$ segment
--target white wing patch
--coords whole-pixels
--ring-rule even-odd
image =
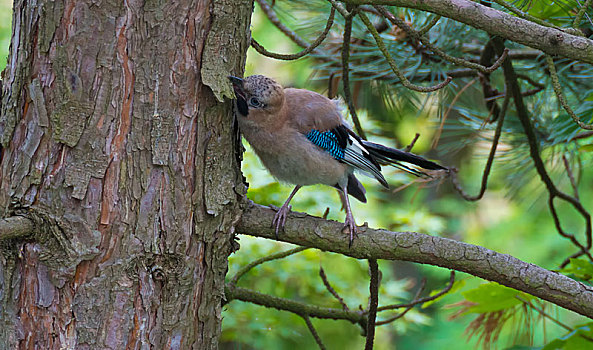
[[[367,149],[355,138],[351,135],[348,135],[348,143],[345,150],[343,161],[368,175],[376,178],[379,182],[385,186],[387,186],[387,182],[381,173],[380,168],[370,160],[371,157]]]

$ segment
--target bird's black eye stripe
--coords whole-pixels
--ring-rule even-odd
[[[249,100],[249,105],[256,108],[260,108],[264,107],[264,105],[260,100],[255,97],[251,97]]]

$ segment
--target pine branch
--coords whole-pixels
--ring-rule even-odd
[[[389,5],[416,9],[431,12],[466,24],[475,28],[483,30],[493,35],[499,36],[530,47],[539,49],[548,54],[567,57],[589,63],[593,63],[593,41],[587,38],[573,35],[561,30],[540,25],[504,12],[484,6],[469,0],[345,0],[346,3],[358,5]]]
[[[593,257],[590,252],[593,242],[592,221],[590,213],[585,209],[580,200],[565,193],[558,189],[551,178],[540,155],[539,142],[536,136],[528,110],[523,100],[523,97],[518,82],[518,78],[516,74],[511,60],[505,60],[503,63],[503,69],[507,91],[513,98],[518,118],[522,126],[529,145],[530,156],[539,175],[549,194],[548,203],[556,228],[560,235],[568,239],[576,246],[580,249],[580,254],[585,255],[593,262]],[[559,198],[569,203],[585,219],[585,232],[584,234],[586,241],[585,245],[579,242],[575,235],[565,231],[562,227],[554,202],[554,198]],[[501,54],[505,48],[502,38],[494,38],[492,41],[498,54]],[[561,266],[567,265],[570,259],[566,259]]]

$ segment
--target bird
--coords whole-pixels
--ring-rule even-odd
[[[388,189],[388,184],[381,172],[381,165],[392,165],[417,176],[423,176],[428,174],[408,164],[429,170],[447,170],[447,168],[414,154],[361,139],[351,128],[342,115],[340,101],[328,98],[320,94],[309,90],[296,88],[284,88],[273,79],[262,75],[252,75],[242,79],[232,75],[228,77],[232,85],[236,99],[237,121],[242,134],[270,173],[278,180],[296,185],[288,198],[278,210],[272,222],[277,239],[291,209],[290,202],[300,188],[307,185],[321,184],[335,187],[340,195],[346,214],[343,231],[348,228],[350,235],[349,246],[350,248],[357,232],[357,228],[349,201],[349,195],[366,204],[365,189],[355,175],[356,171],[375,178],[383,186]]]

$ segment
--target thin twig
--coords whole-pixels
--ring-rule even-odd
[[[256,40],[252,38],[251,45],[256,51],[265,56],[270,57],[281,60],[295,60],[301,58],[310,53],[316,48],[324,41],[332,26],[334,22],[335,10],[333,6],[330,11],[330,15],[327,22],[326,26],[324,30],[315,41],[308,46],[303,50],[297,53],[293,54],[286,54],[274,53],[267,50],[260,44]]]
[[[348,14],[345,18],[343,41],[341,56],[342,58],[342,80],[345,99],[351,116],[357,133],[362,139],[366,140],[366,136],[356,112],[356,110],[350,89],[349,72],[349,56],[352,25],[352,16]],[[354,8],[351,12],[352,14],[355,10]]]
[[[518,78],[522,79],[526,81],[530,84],[538,88],[542,88],[542,89],[546,87],[546,85],[534,80],[530,76],[523,74],[516,74]]]
[[[419,298],[414,298],[413,301],[407,303],[382,306],[378,308],[378,312],[389,310],[392,310],[405,307],[415,306],[419,304],[422,304],[426,302],[434,300],[447,293],[451,290],[455,281],[455,272],[451,271],[449,280],[447,286],[436,294],[418,299]],[[421,285],[419,292],[421,293],[424,287]]]
[[[536,87],[538,88],[531,89],[526,91],[522,91],[522,96],[524,97],[528,97],[540,92],[544,90],[544,88]],[[494,101],[503,98],[505,98],[505,94],[501,94],[493,96],[483,99],[487,102]]]
[[[418,133],[416,133],[414,138],[413,139],[410,143],[410,144],[405,147],[404,149],[406,152],[410,152],[418,139],[420,136],[420,134]]]
[[[583,246],[574,235],[565,231],[564,230],[561,225],[559,216],[554,203],[554,199],[557,197],[564,199],[569,196],[563,193],[562,194],[566,197],[562,197],[556,193],[550,193],[548,200],[548,205],[550,209],[554,222],[556,228],[559,234],[563,237],[567,238],[576,246],[580,249],[582,253],[588,257],[593,262],[593,257],[589,251],[590,246]],[[587,225],[590,225],[590,215],[589,217],[585,217]],[[587,236],[587,245],[589,245],[589,236]],[[587,232],[591,228],[587,227]],[[561,266],[565,264],[564,262]]]
[[[308,315],[302,315],[301,317],[303,318],[309,330],[313,336],[316,342],[321,350],[325,350],[326,348],[321,339],[310,319]]]
[[[569,140],[570,141],[572,141],[586,138],[591,137],[593,136],[593,131],[586,131],[588,132],[583,132],[576,135]]]
[[[500,67],[502,63],[506,58],[508,54],[508,49],[503,52],[503,53],[492,66],[488,67],[463,59],[454,57],[448,54],[436,47],[427,39],[411,28],[406,22],[395,16],[384,7],[377,5],[375,7],[381,14],[395,25],[403,30],[413,39],[420,41],[423,45],[440,57],[454,64],[477,70],[483,73],[491,73]]]
[[[420,92],[432,92],[440,89],[446,86],[451,82],[452,78],[448,76],[446,80],[436,85],[427,87],[416,85],[410,82],[401,71],[400,71],[391,55],[387,49],[384,42],[380,35],[372,24],[369,19],[364,13],[360,12],[358,15],[371,33],[379,49],[380,50],[390,66],[392,70],[398,78],[403,86],[409,89]]]
[[[487,188],[488,179],[494,159],[500,137],[502,132],[502,128],[506,111],[508,107],[510,99],[508,92],[505,96],[501,110],[499,114],[499,118],[492,143],[489,155],[482,176],[481,187],[479,193],[474,196],[467,194],[460,185],[457,178],[457,173],[455,170],[450,173],[452,182],[454,187],[465,200],[474,201],[480,200],[483,196]]]
[[[368,314],[368,318],[366,332],[366,337],[365,350],[372,350],[373,348],[375,332],[375,327],[377,312],[378,300],[379,278],[379,271],[378,264],[376,259],[369,259],[370,279],[369,292],[370,290],[370,300]]]
[[[273,24],[282,32],[289,38],[298,45],[304,48],[308,47],[310,45],[306,41],[298,36],[295,32],[291,30],[283,24],[277,16],[275,12],[270,5],[264,0],[257,0],[257,2],[264,13]]]
[[[455,104],[462,94],[467,89],[476,82],[476,79],[472,79],[472,80],[462,87],[456,94],[452,100],[447,110],[441,119],[440,125],[435,134],[430,148],[435,149],[438,144],[446,121]]]
[[[584,5],[581,5],[581,7],[578,12],[573,22],[572,27],[576,29],[579,29],[580,23],[581,22],[583,17],[586,13],[587,7],[591,6],[592,0],[586,0]]]
[[[574,178],[573,173],[568,160],[565,154],[563,154],[562,157],[563,162],[572,187],[573,188],[574,196],[577,200],[580,200],[578,192],[578,187]]]
[[[248,264],[240,269],[231,279],[229,283],[233,285],[236,285],[239,279],[248,272],[252,269],[261,264],[267,262],[274,260],[281,259],[308,249],[308,247],[298,247],[293,249],[285,251],[272,254],[253,261]]]
[[[427,25],[418,30],[418,35],[421,36],[425,35],[429,30],[437,24],[441,17],[442,16],[436,15],[435,15]]]
[[[581,121],[580,119],[574,112],[568,103],[562,91],[555,65],[553,60],[551,56],[546,55],[546,62],[548,66],[552,83],[553,88],[556,95],[559,101],[565,110],[577,125],[582,128],[588,130],[593,130],[593,124],[587,124]]]
[[[343,299],[331,285],[328,280],[324,270],[320,265],[319,274],[319,275],[323,282],[326,288],[338,301],[342,306],[342,307],[345,311],[349,311],[349,309],[347,305]]]
[[[380,321],[377,322],[377,326],[384,325],[392,322],[403,317],[408,312],[417,304],[413,304],[414,301],[418,300],[419,296],[423,292],[426,285],[426,279],[423,279],[420,286],[415,295],[413,299],[412,298],[413,302],[407,306],[406,307],[403,311],[395,315],[384,320]]]

